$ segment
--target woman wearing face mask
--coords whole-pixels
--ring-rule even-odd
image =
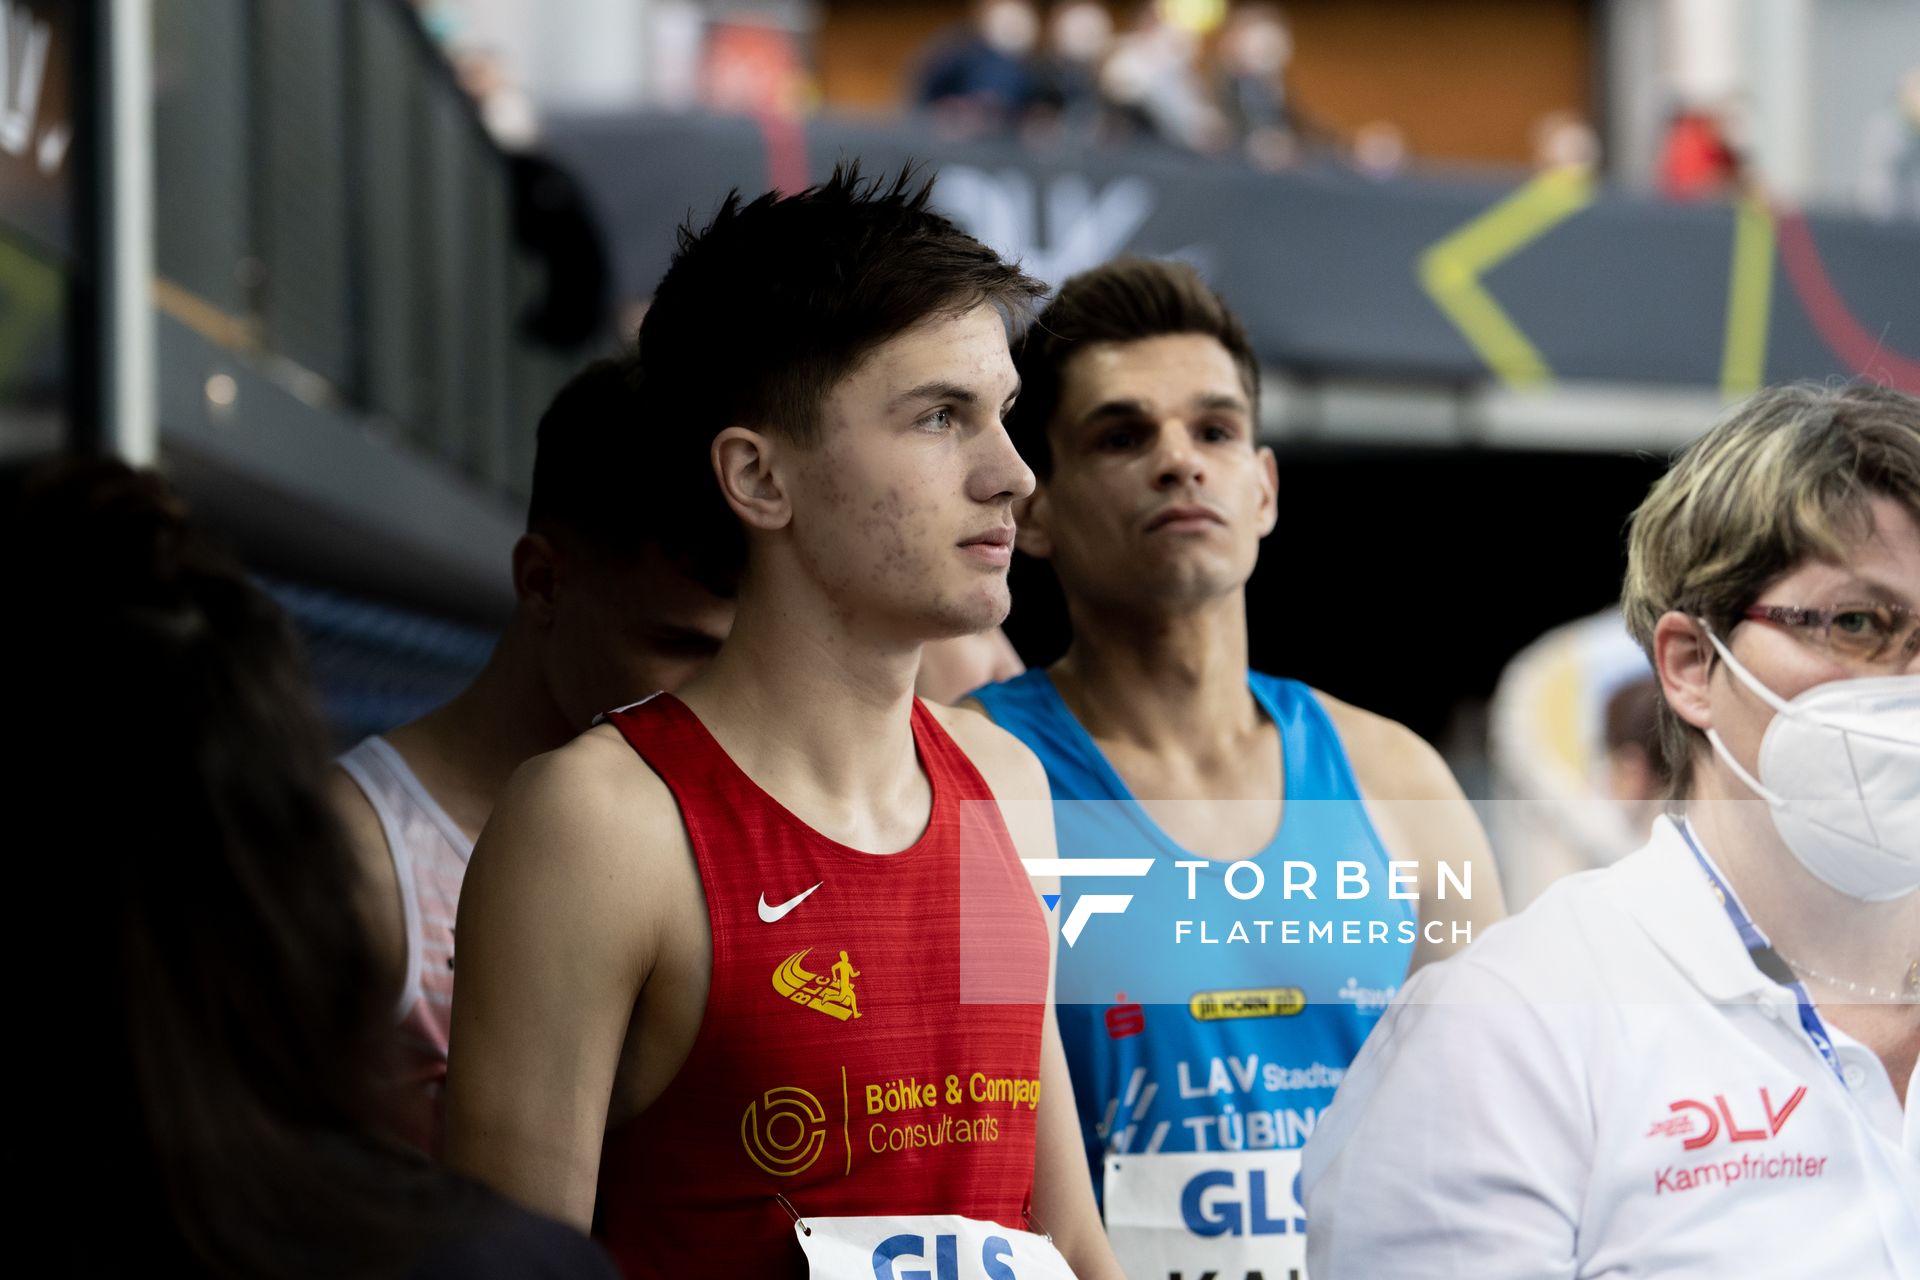
[[[1561,881],[1526,912],[1410,982],[1363,1049],[1304,1154],[1309,1266],[1314,1280],[1385,1276],[1588,1277],[1635,1275],[1920,1278],[1920,549],[1920,400],[1882,388],[1793,386],[1761,392],[1682,453],[1633,518],[1623,603],[1629,625],[1659,672],[1665,754],[1674,764],[1669,809],[1646,848],[1610,868]]]

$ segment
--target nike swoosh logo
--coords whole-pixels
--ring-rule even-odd
[[[761,921],[771,924],[782,919],[824,883],[822,880],[794,897],[776,906],[770,906],[767,902],[763,891],[758,901],[758,914]]]

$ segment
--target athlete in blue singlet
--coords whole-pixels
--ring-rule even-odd
[[[1404,727],[1288,681],[1248,671],[1244,587],[1275,518],[1276,462],[1256,440],[1257,364],[1238,321],[1189,268],[1124,260],[1071,279],[1030,331],[1018,358],[1024,388],[1008,425],[1041,484],[1020,517],[1020,547],[1052,562],[1066,597],[1075,639],[1059,664],[975,692],[976,702],[1038,754],[1050,776],[1062,869],[1057,1005],[1093,1176],[1118,1254],[1135,1277],[1304,1273],[1304,1223],[1296,1186],[1299,1152],[1361,1043],[1411,967],[1450,952],[1502,912],[1497,881],[1479,824],[1440,757]],[[1347,625],[1342,603],[1316,600],[1305,615],[1315,625]],[[1073,873],[1075,860],[1102,859],[1097,876]]]

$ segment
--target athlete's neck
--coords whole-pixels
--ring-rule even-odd
[[[916,756],[911,724],[914,682],[921,644],[915,638],[887,634],[814,593],[800,575],[766,574],[743,585],[733,629],[712,663],[678,693],[730,756],[755,782],[824,834],[856,847],[883,851],[906,846],[924,825],[931,790]]]
[[[538,655],[538,640],[518,613],[509,622],[484,668],[464,690],[432,712],[385,735],[448,815],[472,837],[485,824],[493,804],[516,768],[529,758],[564,746],[576,733],[552,697]]]
[[[1190,610],[1155,616],[1105,610],[1078,602],[1068,602],[1074,639],[1067,653],[1048,673],[1073,713],[1097,740],[1126,740],[1150,751],[1177,744],[1191,747],[1241,738],[1257,729],[1262,716],[1249,690],[1244,592],[1234,591]]]

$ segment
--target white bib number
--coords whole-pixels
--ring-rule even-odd
[[[1257,1273],[1261,1280],[1306,1280],[1305,1218],[1295,1190],[1302,1157],[1298,1148],[1249,1152],[1183,1153],[1108,1156],[1102,1187],[1108,1235],[1123,1268],[1131,1280],[1167,1280],[1176,1275],[1189,1278],[1212,1274],[1219,1280],[1243,1280]]]
[[[806,1218],[795,1224],[796,1236],[808,1260],[811,1280],[1073,1280],[1071,1269],[1049,1241],[1030,1233],[954,1215]]]

